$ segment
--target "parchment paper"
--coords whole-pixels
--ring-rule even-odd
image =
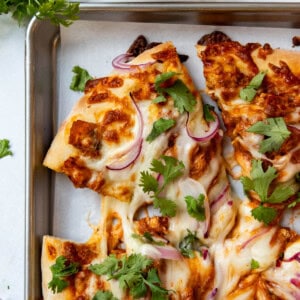
[[[202,64],[196,54],[195,45],[202,36],[215,30],[219,30],[229,35],[233,40],[237,40],[243,43],[251,42],[268,43],[274,48],[281,48],[292,49],[292,37],[300,34],[300,30],[294,29],[239,27],[169,24],[135,23],[92,21],[78,21],[68,28],[61,27],[61,47],[58,54],[58,61],[57,65],[58,79],[57,124],[61,124],[82,94],[71,91],[69,87],[73,75],[72,70],[73,66],[78,65],[88,70],[92,76],[99,77],[108,75],[112,69],[111,62],[113,58],[127,50],[135,38],[140,34],[145,35],[149,42],[156,42],[172,41],[180,54],[188,54],[189,58],[186,64],[198,89],[204,89],[205,84],[202,72]],[[81,242],[86,241],[91,233],[89,222],[97,225],[100,215],[100,197],[94,192],[87,189],[76,189],[65,175],[57,174],[55,178],[53,228],[53,235]],[[295,211],[292,216],[298,220],[291,224],[290,217],[286,219],[285,224],[289,224],[293,227],[300,228],[300,218]],[[241,185],[234,183],[236,191],[242,194]]]

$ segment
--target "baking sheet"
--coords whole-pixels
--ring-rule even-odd
[[[61,124],[81,95],[80,93],[71,91],[69,87],[73,75],[71,71],[74,65],[78,65],[88,70],[92,76],[99,77],[108,75],[112,69],[111,62],[114,57],[125,52],[136,37],[140,34],[144,34],[149,41],[171,41],[176,45],[178,53],[187,54],[189,58],[186,64],[198,89],[203,91],[205,84],[202,72],[202,64],[196,54],[195,45],[201,36],[214,30],[223,31],[233,39],[242,43],[253,42],[268,43],[274,48],[278,47],[292,50],[292,37],[300,34],[300,29],[268,28],[217,26],[170,24],[142,23],[95,21],[78,21],[68,28],[61,28],[61,46],[58,53],[57,66],[58,77],[57,84],[58,93],[56,118],[57,124]],[[54,174],[54,194],[53,235],[81,242],[86,241],[91,233],[90,224],[97,224],[100,217],[100,197],[94,192],[87,189],[76,189],[66,176],[59,174]],[[241,196],[242,190],[239,183],[234,183],[234,187]],[[299,212],[293,212],[292,218],[299,220]],[[289,216],[284,223],[289,225],[291,221]],[[292,227],[295,227],[296,222],[292,222]]]

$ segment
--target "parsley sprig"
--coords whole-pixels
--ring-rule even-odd
[[[152,295],[152,299],[162,300],[167,299],[169,291],[161,287],[161,282],[156,269],[152,267],[154,261],[140,254],[132,254],[128,257],[124,256],[119,259],[112,255],[108,256],[101,264],[90,265],[88,269],[97,275],[107,275],[109,280],[113,279],[118,280],[120,287],[124,290],[129,290],[130,295],[135,299],[137,299],[146,296],[149,289]]]
[[[11,13],[12,17],[17,20],[21,24],[28,20],[35,15],[38,19],[45,20],[49,20],[56,25],[60,24],[64,26],[68,26],[72,24],[76,20],[80,17],[78,16],[79,10],[79,3],[71,3],[65,0],[20,0],[0,0],[0,14],[6,14]]]
[[[167,185],[182,175],[184,171],[184,164],[180,161],[173,157],[169,156],[162,156],[160,160],[156,159],[152,159],[150,171],[154,172],[162,176],[163,183],[160,185],[157,179],[148,171],[141,171],[141,180],[140,185],[145,193],[148,193],[153,200],[154,207],[159,209],[163,216],[167,216],[171,217],[175,216],[176,212],[176,203],[172,200],[160,197],[160,193],[164,190]]]
[[[158,94],[157,98],[152,101],[155,103],[165,102],[168,100],[164,95],[168,95],[173,98],[174,102],[174,106],[177,108],[180,113],[189,112],[193,111],[196,104],[196,99],[188,88],[182,80],[178,79],[172,80],[178,73],[174,72],[167,72],[158,75],[155,80],[154,85],[155,83],[155,88]],[[173,80],[172,81],[171,84],[167,85],[166,82]]]
[[[0,158],[2,158],[9,155],[12,155],[12,153],[10,149],[10,144],[8,139],[1,139],[0,142]]]
[[[241,99],[245,100],[250,102],[255,98],[257,91],[260,87],[267,72],[265,71],[261,71],[255,76],[254,76],[250,82],[245,88],[241,89],[240,94]]]
[[[266,120],[258,122],[253,125],[247,129],[248,132],[260,134],[265,136],[269,138],[263,140],[260,145],[259,152],[264,153],[271,151],[278,151],[281,146],[286,139],[290,136],[291,132],[287,128],[284,120],[281,116],[277,118],[267,118]]]
[[[251,178],[243,176],[241,179],[245,192],[254,191],[258,196],[261,202],[261,205],[253,209],[252,212],[253,217],[258,220],[263,222],[268,225],[276,218],[277,212],[275,208],[271,207],[267,207],[262,204],[267,203],[272,203],[270,204],[282,203],[295,193],[294,189],[291,186],[277,185],[275,189],[270,194],[270,186],[274,179],[276,179],[278,175],[275,168],[270,166],[268,168],[265,173],[262,167],[262,160],[252,160],[252,168],[250,174]]]
[[[51,289],[53,293],[59,293],[63,291],[69,284],[67,280],[64,280],[68,277],[72,275],[77,273],[79,270],[79,264],[74,262],[69,262],[66,257],[62,256],[58,256],[56,260],[55,264],[50,267],[50,269],[52,273],[52,279],[48,284],[48,288],[50,288]]]

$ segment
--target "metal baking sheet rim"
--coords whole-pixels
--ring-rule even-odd
[[[52,189],[51,184],[51,172],[42,166],[42,161],[53,135],[53,131],[56,89],[56,55],[59,44],[60,34],[59,27],[54,26],[48,22],[33,18],[27,27],[25,52],[26,106],[26,145],[25,149],[26,169],[26,183],[25,242],[25,292],[24,299],[41,299],[41,275],[40,268],[41,240],[43,235],[50,234],[52,209],[51,202]],[[137,20],[141,22],[144,16],[146,21],[153,22],[153,14],[159,14],[158,20],[164,17],[170,18],[173,12],[185,12],[195,16],[190,20],[184,20],[188,23],[193,22],[212,22],[206,12],[210,10],[212,14],[223,12],[223,25],[227,24],[228,13],[234,13],[233,17],[241,21],[240,16],[249,11],[262,14],[264,21],[259,25],[268,26],[273,24],[272,14],[264,15],[265,9],[272,12],[281,11],[281,21],[280,26],[287,27],[300,27],[300,23],[291,22],[291,16],[300,17],[300,1],[281,2],[273,1],[246,1],[242,3],[234,1],[204,1],[200,3],[192,2],[169,2],[159,3],[145,2],[141,3],[135,2],[104,2],[93,5],[86,3],[80,5],[80,18],[86,20],[108,18],[115,14],[117,19],[122,17],[130,21]],[[149,13],[151,18],[147,18],[146,14],[141,17],[140,12]],[[253,25],[257,26],[256,20],[252,20]],[[207,15],[204,19],[197,17]],[[236,25],[234,21],[228,25]],[[136,17],[132,14],[136,12]],[[168,22],[168,18],[163,21]]]

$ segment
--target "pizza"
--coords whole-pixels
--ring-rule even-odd
[[[222,114],[217,114],[211,105],[203,101],[184,62],[187,57],[179,54],[173,42],[149,43],[140,35],[125,53],[114,58],[112,72],[106,77],[89,79],[85,84],[84,93],[60,127],[45,157],[44,165],[54,171],[67,175],[76,188],[88,188],[98,194],[101,202],[100,224],[91,225],[92,235],[82,243],[44,235],[41,260],[43,298],[48,299],[90,299],[94,300],[169,299],[296,299],[300,298],[299,259],[300,248],[299,235],[293,230],[280,225],[285,209],[299,206],[299,97],[297,92],[299,88],[299,54],[253,43],[244,46],[220,32],[214,32],[199,39],[197,53],[203,63],[206,92],[217,104]],[[246,193],[242,200],[236,194],[232,178],[241,184]]]
[[[209,249],[214,243],[222,243],[234,226],[239,200],[231,190],[222,155],[222,132],[218,116],[203,103],[189,73],[172,43],[166,42],[153,45],[135,54],[129,53],[117,57],[111,74],[106,77],[89,80],[85,86],[84,94],[72,110],[56,134],[44,161],[45,166],[70,178],[76,188],[90,188],[101,196],[101,221],[87,242],[82,244],[48,236],[44,238],[42,256],[43,294],[45,299],[107,299],[102,297],[115,297],[119,299],[136,299],[146,297],[157,299],[201,299],[215,293],[213,285],[214,272],[213,253]],[[127,273],[121,276],[118,268],[128,268]],[[113,269],[102,271],[105,265],[114,265]]]

